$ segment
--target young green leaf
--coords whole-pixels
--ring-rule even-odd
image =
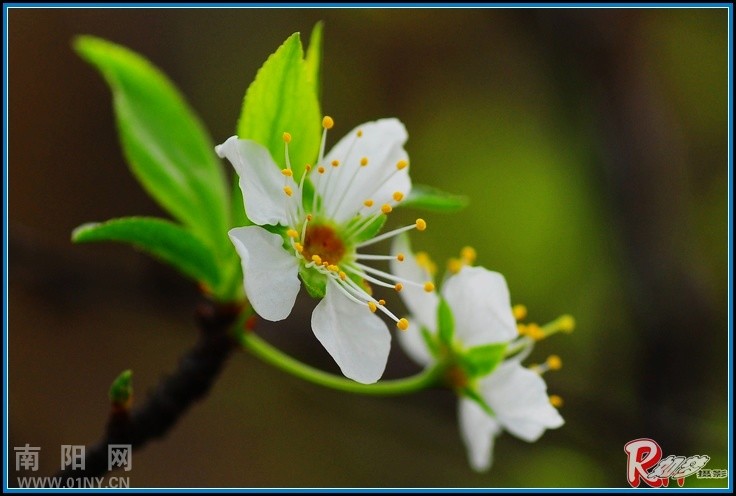
[[[495,414],[490,406],[477,391],[474,387],[469,386],[461,390],[461,395],[473,401],[485,411],[489,416],[495,417]]]
[[[438,327],[439,331],[438,334],[441,342],[451,347],[454,336],[454,320],[452,312],[448,304],[444,298],[440,297],[437,309]]]
[[[356,235],[354,237],[355,242],[358,243],[371,239],[376,236],[384,225],[387,219],[387,215],[381,215],[368,223],[366,227]],[[356,225],[366,219],[363,217],[356,217],[349,226],[348,229],[352,229]]]
[[[238,136],[242,139],[251,139],[265,146],[270,152],[275,162],[281,167],[285,167],[285,146],[282,133],[287,132],[293,136],[289,146],[290,162],[296,178],[300,177],[305,165],[312,162],[316,159],[319,149],[321,130],[321,115],[314,81],[315,61],[311,64],[309,70],[305,61],[299,34],[295,33],[286,40],[267,60],[258,72],[255,79],[246,92],[238,125]]]
[[[132,377],[132,370],[128,369],[119,374],[114,380],[111,385],[108,394],[111,403],[115,406],[121,408],[125,408],[129,407],[133,396]]]
[[[503,361],[505,353],[507,347],[507,343],[498,343],[494,344],[484,345],[472,348],[465,353],[461,359],[463,366],[471,377],[476,377],[488,375]]]
[[[79,243],[113,241],[128,243],[168,263],[186,275],[208,286],[217,296],[221,277],[211,250],[192,234],[182,227],[163,219],[140,217],[117,218],[103,223],[92,223],[81,225],[72,232],[72,241]]]
[[[439,212],[453,212],[461,210],[468,205],[468,199],[464,196],[451,194],[430,186],[418,184],[414,184],[408,196],[401,204],[402,207],[409,207]]]
[[[220,254],[231,248],[227,239],[228,194],[221,164],[215,155],[213,143],[195,114],[175,87],[162,72],[141,56],[119,45],[92,36],[81,36],[76,39],[74,45],[77,52],[101,72],[113,92],[115,113],[123,149],[132,171],[150,195],[174,216],[187,226],[203,241]]]
[[[311,34],[305,60],[305,64],[307,75],[307,79],[315,89],[315,93],[319,99],[321,91],[321,72],[322,50],[322,44],[323,22],[321,20],[315,24]]]

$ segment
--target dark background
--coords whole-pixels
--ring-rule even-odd
[[[469,470],[457,428],[455,398],[449,390],[429,391],[401,398],[367,398],[321,389],[274,370],[244,352],[235,355],[206,401],[195,406],[166,438],[133,455],[131,482],[132,486],[423,487],[625,487],[625,442],[642,436],[657,440],[667,455],[710,455],[709,468],[728,468],[727,182],[728,11],[724,9],[8,9],[9,83],[9,445],[12,477],[15,445],[41,446],[41,476],[58,470],[60,444],[89,444],[99,437],[107,415],[107,386],[120,371],[132,367],[139,402],[196,338],[193,309],[199,298],[195,287],[168,268],[122,245],[71,246],[70,231],[81,223],[135,214],[164,215],[129,174],[117,140],[109,92],[100,76],[73,53],[70,44],[75,34],[94,34],[125,45],[148,57],[180,87],[218,144],[233,134],[244,91],[267,56],[292,32],[301,31],[305,40],[316,20],[326,21],[322,109],[336,119],[332,142],[361,122],[394,115],[407,125],[413,180],[470,196],[472,206],[458,214],[426,214],[430,229],[413,237],[416,248],[430,249],[438,262],[455,255],[463,245],[474,245],[482,265],[506,274],[514,303],[526,303],[532,319],[542,323],[568,312],[577,317],[577,332],[540,343],[530,361],[542,361],[549,353],[561,354],[566,367],[546,376],[550,392],[563,396],[565,425],[530,445],[506,433],[496,441],[494,468],[483,475]],[[305,297],[284,326],[261,326],[265,337],[307,362],[335,371],[336,367],[308,329],[312,302]],[[385,377],[403,377],[417,370],[395,345]],[[391,221],[395,227],[412,220],[417,212],[401,211]],[[726,485],[725,480],[707,482],[690,477],[685,486]]]

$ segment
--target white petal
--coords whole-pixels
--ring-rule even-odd
[[[361,305],[351,300],[337,287],[337,283],[329,279],[325,296],[315,309],[312,315],[311,323],[314,334],[334,359],[345,376],[358,382],[368,384],[376,382],[383,374],[390,349],[391,336],[385,323],[368,309],[367,305]]]
[[[357,127],[336,144],[326,156],[323,165],[327,171],[320,176],[316,171],[312,173],[312,178],[321,197],[326,211],[336,222],[340,223],[352,218],[361,211],[366,212],[362,202],[368,199],[373,199],[375,211],[385,203],[396,204],[391,195],[397,191],[407,195],[412,187],[407,168],[398,171],[396,165],[400,160],[408,160],[408,155],[403,147],[408,137],[405,127],[399,120],[391,118],[366,123]],[[362,158],[368,159],[368,165],[362,168],[360,164]],[[337,168],[330,165],[336,159],[340,164]],[[362,137],[357,137],[358,131],[362,131]]]
[[[458,416],[461,436],[466,446],[469,462],[472,468],[477,471],[485,471],[491,467],[493,459],[493,448],[495,437],[501,432],[501,428],[497,421],[486,413],[483,409],[472,400],[465,398],[460,398],[458,409]]]
[[[399,331],[397,334],[399,343],[408,356],[418,364],[422,366],[426,366],[431,364],[435,361],[431,354],[417,325],[411,325],[406,331]],[[412,317],[409,318],[411,323]]]
[[[443,286],[442,292],[453,312],[456,336],[466,347],[509,341],[517,336],[518,332],[511,307],[509,293],[504,276],[481,267],[472,267],[464,266],[459,273],[449,278]]]
[[[544,433],[545,429],[557,428],[564,424],[564,420],[550,403],[546,390],[546,384],[540,375],[522,366],[517,361],[507,361],[499,366],[494,372],[480,381],[481,394],[495,413],[502,426],[517,437],[529,442],[535,441]]]
[[[286,183],[284,177],[270,155],[269,151],[261,145],[251,140],[242,140],[234,136],[215,148],[218,155],[229,160],[239,176],[239,184],[248,218],[257,225],[288,225],[287,206],[291,204],[296,205],[300,202],[301,194],[296,184],[290,184],[293,192],[291,197],[287,197],[283,190]]]
[[[244,276],[244,285],[246,294],[255,311],[262,317],[271,321],[283,320],[290,314],[300,287],[298,276],[298,260],[282,247],[283,238],[257,226],[249,226],[230,230],[228,234],[241,259]]]
[[[436,332],[437,310],[439,298],[436,292],[426,292],[423,288],[406,284],[399,294],[406,305],[413,320],[433,333]],[[390,262],[391,272],[396,276],[420,283],[428,282],[433,280],[432,275],[424,268],[420,266],[411,250],[408,236],[404,234],[395,238],[392,247],[391,254],[396,255],[400,253],[404,255],[404,261],[400,262],[395,259]],[[410,330],[417,326],[410,323]]]

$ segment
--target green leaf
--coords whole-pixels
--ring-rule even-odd
[[[436,358],[439,358],[440,348],[436,340],[435,335],[426,328],[422,326],[420,329],[422,337],[431,355]]]
[[[238,136],[242,139],[251,139],[267,147],[278,167],[285,168],[285,147],[283,139],[283,132],[289,132],[292,137],[289,147],[290,162],[296,178],[300,178],[305,164],[314,162],[318,154],[321,134],[321,118],[319,104],[313,81],[316,62],[312,62],[309,70],[305,62],[299,33],[294,33],[267,60],[258,72],[255,79],[246,92],[238,125]]]
[[[305,60],[305,64],[307,75],[307,79],[312,85],[319,100],[321,89],[321,68],[323,45],[322,46],[323,22],[320,21],[315,24],[311,34]]]
[[[368,240],[376,236],[378,232],[382,229],[387,219],[387,215],[381,215],[372,221],[361,231],[357,235],[353,237],[353,241],[357,244]],[[353,226],[362,221],[366,221],[364,217],[355,217],[348,226],[347,229],[352,229]]]
[[[211,291],[217,292],[220,281],[220,274],[211,250],[192,234],[180,226],[163,219],[138,217],[114,219],[103,223],[91,223],[80,226],[73,231],[71,240],[77,243],[112,241],[128,243],[156,257],[178,269],[184,274],[207,285]]]
[[[304,265],[300,264],[299,273],[306,289],[309,295],[314,298],[325,298],[327,281],[327,276],[321,274],[315,270],[305,268]]]
[[[438,334],[441,342],[449,346],[452,345],[454,334],[454,320],[452,312],[448,304],[444,298],[440,297],[437,309]]]
[[[213,143],[195,114],[175,87],[162,72],[141,56],[119,45],[92,36],[81,36],[76,39],[74,45],[77,52],[100,71],[112,90],[116,117],[123,149],[133,173],[152,197],[174,216],[187,226],[202,240],[220,253],[230,249],[227,238],[228,194],[221,164],[214,152]]]
[[[467,387],[460,391],[461,395],[473,401],[481,407],[485,412],[491,416],[495,417],[495,413],[490,406],[477,391],[474,387]]]
[[[108,393],[109,398],[112,404],[126,409],[130,404],[133,393],[132,380],[132,370],[128,369],[120,373],[112,383]]]
[[[418,184],[414,184],[408,196],[401,204],[402,207],[409,207],[439,212],[455,212],[460,210],[467,206],[469,202],[467,197],[448,193],[436,188],[425,185]]]
[[[507,347],[507,343],[499,343],[495,344],[484,345],[472,348],[465,352],[461,358],[462,364],[470,376],[475,377],[484,376],[489,374],[503,361],[505,353]]]

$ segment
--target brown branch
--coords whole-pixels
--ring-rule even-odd
[[[220,305],[206,301],[197,308],[197,318],[201,333],[197,344],[182,357],[175,372],[163,378],[144,404],[131,412],[119,406],[113,406],[103,438],[96,444],[85,449],[85,470],[72,470],[68,468],[59,472],[57,476],[91,477],[105,475],[108,471],[108,444],[130,444],[135,451],[150,441],[164,436],[176,423],[189,407],[207,394],[231,353],[237,348],[237,341],[229,331],[240,313],[240,307]]]

